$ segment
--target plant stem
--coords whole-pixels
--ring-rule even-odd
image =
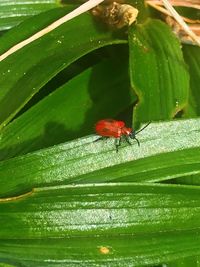
[[[200,39],[193,31],[192,32],[188,26],[177,12],[169,2],[168,0],[162,0],[163,4],[168,11],[170,12],[173,17],[180,25],[184,30],[196,43],[197,44],[200,46]]]

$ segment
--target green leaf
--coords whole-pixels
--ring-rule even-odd
[[[118,59],[112,58],[103,61],[99,64],[86,70],[81,74],[76,76],[71,80],[60,88],[45,98],[18,118],[5,127],[0,134],[0,160],[9,158],[21,154],[63,142],[67,140],[82,136],[93,132],[95,122],[103,117],[107,118],[116,116],[118,112],[124,109],[136,100],[130,89],[128,71],[127,56],[120,56]],[[120,49],[119,52],[124,52],[124,49]]]
[[[24,40],[28,38],[49,25],[61,17],[73,10],[72,6],[68,7],[55,9],[44,12],[42,14],[36,15],[30,18],[23,22],[19,25],[11,29],[7,32],[0,38],[1,42],[0,53],[2,54],[12,47],[13,46]]]
[[[198,47],[193,46],[189,45],[184,45],[183,48],[184,57],[187,64],[188,64],[190,77],[190,84],[189,99],[189,103],[186,108],[184,116],[187,117],[192,117],[199,116],[200,114],[199,96],[200,92],[199,86],[198,86],[200,82],[200,48]]]
[[[69,21],[50,33],[21,49],[8,57],[0,63],[0,85],[1,89],[0,94],[0,121],[1,127],[10,121],[14,116],[30,99],[36,93],[51,79],[58,73],[80,57],[96,49],[110,44],[127,42],[117,37],[110,31],[103,28],[99,25],[97,26],[90,14],[84,14]],[[14,37],[16,34],[25,36],[27,33],[27,29],[28,25],[32,25],[32,19],[26,22],[25,27],[21,26],[16,28]],[[46,14],[44,13],[37,17],[37,24],[35,24],[35,32],[43,25],[46,23]],[[52,15],[54,19],[55,15],[63,15],[65,9],[57,9],[47,13]],[[10,37],[9,34],[3,41],[6,45],[6,38],[8,43],[10,43]]]
[[[73,238],[46,239],[12,240],[0,240],[0,255],[2,261],[11,262],[17,266],[21,263],[24,266],[37,266],[39,267],[44,266],[61,267],[66,266],[75,267],[79,265],[86,267],[101,266],[109,266],[114,267],[118,266],[122,267],[127,266],[150,266],[190,255],[196,255],[199,251],[199,244],[200,240],[199,235],[196,231],[173,232],[172,232],[143,235],[126,235],[114,237],[113,236],[103,237],[79,238],[81,237]],[[110,252],[107,254],[102,254],[104,250]]]
[[[5,0],[0,0],[0,31],[9,29],[18,24],[24,20],[29,17],[59,6],[61,5],[60,1],[56,0],[41,0],[37,1],[29,0],[11,0],[13,1]]]
[[[130,27],[129,34],[130,60],[130,74],[132,86],[139,98],[139,102],[135,108],[134,115],[134,120],[137,124],[142,121],[157,120],[164,120],[173,118],[176,113],[185,107],[188,100],[189,78],[186,66],[184,62],[180,45],[178,41],[168,26],[158,20],[149,20],[147,22],[136,27]]]
[[[186,177],[182,176],[184,177],[180,177],[173,180],[173,183],[185,185],[200,185],[200,173],[197,172],[195,175],[195,173],[190,175]]]
[[[190,257],[177,260],[174,262],[169,263],[165,266],[170,267],[189,267],[187,266],[192,267],[199,267],[200,265],[199,258],[198,256],[196,257]]]
[[[0,162],[0,196],[5,196],[14,195],[29,191],[34,187],[38,187],[46,185],[54,185],[72,183],[98,182],[113,181],[113,180],[138,182],[160,181],[172,179],[180,177],[186,177],[191,175],[200,173],[200,146],[198,140],[200,140],[200,119],[183,120],[161,123],[153,123],[136,137],[140,140],[140,148],[133,139],[133,146],[122,144],[118,153],[116,153],[113,139],[96,142],[97,136],[90,136],[72,141],[46,149],[8,160]]]
[[[83,266],[116,266],[116,261],[119,266],[135,266],[157,264],[185,257],[198,255],[200,247],[199,223],[200,217],[200,187],[164,185],[142,185],[129,183],[121,184],[114,184],[63,186],[65,187],[42,188],[35,190],[29,195],[8,200],[1,200],[0,205],[1,222],[0,235],[0,257],[3,261],[13,264],[29,266],[39,266],[56,266],[55,263],[61,264],[61,260],[68,266],[78,266],[81,262]]]
[[[16,267],[16,264],[15,266],[13,265],[11,265],[6,263],[0,263],[0,267]]]
[[[196,9],[195,7],[195,3],[192,3],[193,2],[189,3],[188,2],[188,7],[186,3],[186,6],[180,6],[182,5],[176,7],[176,11],[182,16],[192,20],[200,20],[200,15],[198,5]],[[190,3],[192,5],[190,6],[194,5],[192,6],[194,7],[189,7]],[[195,23],[195,22],[195,21],[192,22]],[[196,23],[198,23],[197,21],[196,22]]]

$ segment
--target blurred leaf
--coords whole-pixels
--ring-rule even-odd
[[[186,108],[184,116],[187,117],[195,117],[200,115],[200,107],[199,100],[200,90],[199,86],[200,82],[200,48],[196,46],[186,45],[183,46],[183,51],[185,60],[189,67],[190,81],[189,101],[189,103]]]
[[[1,127],[8,123],[21,108],[27,103],[30,98],[40,90],[43,85],[44,85],[58,73],[80,57],[96,49],[110,44],[127,42],[126,41],[115,37],[113,33],[95,24],[91,15],[86,13],[69,21],[52,32],[37,40],[16,52],[8,57],[0,63],[0,85],[1,89],[0,94],[0,121]],[[21,26],[15,28],[15,34],[26,36],[27,32],[27,24],[32,25],[32,19],[29,19],[26,23],[25,29]],[[41,22],[42,26],[45,20],[46,14],[44,13],[38,16],[36,25],[35,26],[35,33],[38,29]],[[63,15],[63,9],[58,9],[51,13]],[[9,44],[10,42],[10,36],[6,35],[2,43],[6,43],[6,37]],[[47,15],[51,15],[50,11]]]
[[[3,129],[0,135],[0,160],[8,158],[31,151],[63,142],[69,139],[73,139],[93,132],[95,122],[99,119],[104,118],[115,117],[117,113],[127,107],[137,98],[133,96],[129,83],[127,57],[125,56],[119,56],[105,61],[85,71],[77,76],[50,95],[48,96]]]
[[[29,191],[34,187],[72,183],[99,182],[111,181],[113,180],[138,182],[161,181],[200,173],[200,144],[196,141],[200,139],[200,119],[183,120],[161,123],[153,123],[138,135],[141,145],[139,148],[134,140],[132,146],[122,144],[118,153],[116,153],[113,139],[96,142],[97,136],[91,136],[79,139],[29,154],[0,162],[0,196],[5,196],[14,195]]]
[[[200,265],[199,257],[197,256],[198,257],[194,257],[182,258],[173,262],[167,264],[166,267],[199,267]]]
[[[156,264],[176,259],[199,254],[200,244],[199,226],[200,214],[200,187],[164,185],[143,185],[127,183],[123,184],[85,185],[68,186],[38,189],[28,196],[0,202],[1,219],[0,238],[0,258],[4,261],[10,263],[23,264],[27,266],[44,266],[62,266],[60,261],[68,266],[76,266],[80,264],[84,266],[115,266],[117,261],[118,266],[132,266]]]
[[[0,263],[0,267],[16,267],[16,265],[12,265],[5,263]]]
[[[190,4],[196,5],[195,4],[195,1],[187,1],[189,2],[185,4],[187,5],[188,3],[188,6],[185,6],[175,7],[176,11],[182,16],[186,17],[192,20],[200,20],[200,14],[198,6],[199,3],[196,2],[197,4],[197,8],[195,8],[189,7]],[[184,4],[184,1],[183,2]]]
[[[141,1],[135,0],[126,0],[125,2],[126,4],[130,4],[131,5],[137,9],[138,9],[139,12],[138,13],[137,22],[135,23],[140,23],[144,22],[145,19],[147,19],[148,13],[147,5],[146,4],[144,0],[139,0]]]
[[[30,0],[11,0],[13,1],[5,0],[0,0],[0,31],[9,29],[10,28],[17,25],[18,24],[22,21],[29,17],[45,11],[49,9],[55,8],[61,5],[60,1],[56,0],[36,0],[38,1]]]
[[[180,44],[168,26],[158,20],[149,20],[147,22],[136,27],[130,27],[129,34],[130,60],[130,73],[132,86],[139,98],[139,102],[134,111],[134,120],[137,124],[142,121],[157,120],[165,120],[171,118],[186,105],[188,100],[189,78],[186,66],[183,59]]]

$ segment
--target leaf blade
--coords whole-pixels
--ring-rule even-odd
[[[5,30],[7,30],[17,25],[24,20],[29,17],[37,14],[46,10],[58,7],[61,5],[58,0],[46,0],[34,1],[30,0],[22,1],[17,0],[13,1],[1,0],[0,3],[0,31]]]
[[[118,183],[111,184],[67,186],[37,189],[32,195],[20,199],[0,202],[1,217],[5,223],[0,230],[0,255],[5,261],[20,263],[40,264],[48,259],[48,263],[64,260],[73,266],[74,260],[78,260],[84,264],[106,264],[110,262],[111,266],[116,266],[116,261],[120,263],[119,266],[124,266],[129,260],[135,266],[162,263],[182,257],[199,255],[199,219],[200,213],[199,206],[200,200],[199,187],[190,186],[137,184],[128,183],[124,184]],[[35,262],[35,254],[39,255]],[[105,254],[102,247],[107,249]],[[19,231],[15,231],[15,225]],[[7,253],[9,249],[13,253]],[[56,237],[52,239],[47,237]]]
[[[140,133],[140,140],[142,146],[138,147],[135,141],[132,146],[123,144],[117,155],[112,139],[103,142],[93,142],[98,136],[90,136],[76,140],[46,149],[8,160],[0,162],[0,195],[3,196],[15,195],[29,191],[34,187],[72,183],[82,183],[90,181],[95,182],[102,182],[116,180],[141,181],[161,181],[189,175],[195,172],[196,174],[200,172],[199,163],[199,145],[196,140],[200,140],[199,119],[192,119],[190,120],[183,120],[161,123],[153,123],[144,131]]]
[[[121,56],[118,61],[115,57],[108,60],[104,60],[100,63],[84,71],[78,75],[49,95],[4,128],[0,134],[0,160],[1,160],[53,145],[88,134],[92,133],[95,122],[103,117],[115,117],[119,111],[123,110],[132,103],[136,98],[130,89],[128,73],[127,57]]]
[[[199,47],[184,45],[183,48],[184,57],[187,64],[188,64],[190,76],[190,85],[189,98],[189,102],[185,109],[184,117],[194,117],[199,116],[200,112],[199,103],[198,104],[199,89],[197,85],[199,84],[200,78],[200,64]]]
[[[111,31],[103,29],[97,28],[92,18],[89,14],[84,14],[69,21],[57,29],[23,48],[11,55],[0,63],[0,84],[1,88],[0,95],[0,121],[1,127],[6,125],[33,95],[37,93],[50,79],[73,62],[82,56],[96,49],[110,44],[119,43],[124,43],[125,41],[114,37]],[[77,35],[77,25],[79,25],[81,34]],[[45,14],[39,18],[42,20]],[[44,47],[49,47],[45,51]],[[39,68],[43,71],[38,72]],[[60,12],[58,9],[54,12]],[[62,9],[60,13],[64,13]],[[82,27],[84,27],[84,31],[82,31]],[[12,63],[16,61],[16,65]],[[28,23],[31,23],[31,18]],[[9,101],[9,107],[7,104]]]
[[[134,120],[137,125],[142,121],[161,120],[170,119],[187,104],[188,99],[189,81],[187,70],[178,41],[167,26],[160,21],[148,19],[143,25],[139,25],[135,28],[130,26],[129,36],[130,58],[130,74],[132,86],[138,96],[139,100],[134,112]]]

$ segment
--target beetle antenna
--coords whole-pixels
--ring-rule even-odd
[[[135,135],[144,130],[151,122],[151,121],[147,123],[144,127],[139,130],[135,132]]]

